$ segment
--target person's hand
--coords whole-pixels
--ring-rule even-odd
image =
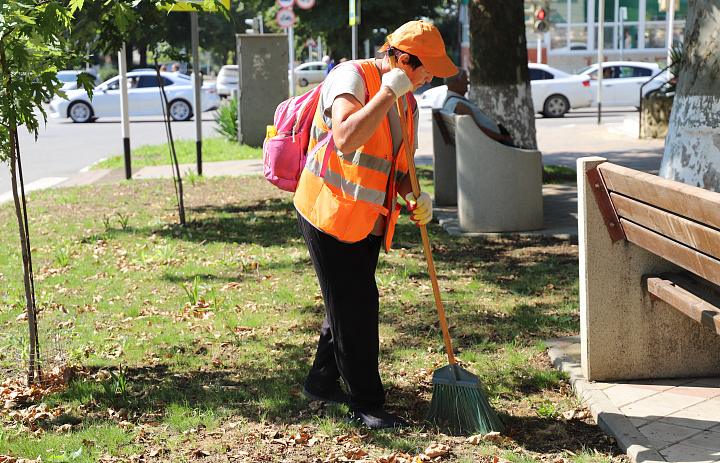
[[[411,220],[415,221],[418,226],[426,224],[430,222],[433,216],[433,210],[432,201],[429,195],[425,192],[421,192],[418,198],[414,198],[414,194],[411,192],[406,195],[407,206],[408,210],[412,212]]]
[[[405,72],[398,68],[394,68],[382,75],[382,86],[385,86],[391,89],[396,96],[397,99],[414,88],[411,81],[405,73]]]

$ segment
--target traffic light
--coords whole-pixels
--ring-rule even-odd
[[[249,19],[245,19],[245,24],[252,29],[246,29],[246,34],[262,34],[263,32],[262,16],[257,16]]]
[[[547,32],[550,28],[550,23],[549,19],[550,13],[549,2],[543,0],[540,5],[536,6],[534,13],[534,18],[533,31],[541,33]]]

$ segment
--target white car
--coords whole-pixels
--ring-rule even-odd
[[[662,69],[658,64],[654,63],[622,61],[603,62],[602,97],[602,106],[640,106],[640,92],[642,88],[643,97],[659,88],[668,81],[666,73],[662,73]],[[597,97],[598,63],[577,71],[577,75],[590,77],[590,85],[593,96],[593,106],[597,106]],[[662,74],[643,87],[642,86],[658,73]]]
[[[533,104],[536,112],[542,113],[545,117],[561,117],[571,109],[586,107],[590,106],[593,99],[590,89],[588,77],[580,78],[543,64],[537,64],[529,63]],[[442,108],[447,92],[447,85],[442,85],[426,90],[418,99],[418,105],[422,108]]]
[[[313,61],[301,64],[294,69],[296,81],[300,87],[304,87],[310,84],[319,83],[325,79],[327,64],[322,61]]]
[[[237,89],[238,85],[238,65],[226,65],[221,67],[217,77],[216,83],[218,94],[221,98],[230,96],[233,89]]]
[[[116,76],[96,87],[91,101],[85,90],[73,90],[66,92],[66,100],[57,96],[50,102],[50,117],[61,118],[67,117],[78,123],[91,122],[101,116],[120,116],[120,76]],[[127,72],[129,116],[145,115],[163,115],[163,102],[155,71]],[[188,120],[194,115],[193,102],[194,89],[190,77],[183,74],[160,72],[169,104],[168,111],[173,120],[180,121]],[[202,112],[218,108],[219,100],[215,84],[205,84],[201,89]]]
[[[417,99],[418,106],[422,108],[441,109],[445,100],[448,90],[446,85],[442,85],[430,88],[424,91]]]
[[[544,64],[528,63],[530,73],[532,98],[535,111],[546,117],[562,117],[571,109],[581,108],[591,106],[593,99],[589,76],[574,76]]]

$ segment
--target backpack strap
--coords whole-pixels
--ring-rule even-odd
[[[333,129],[330,129],[325,136],[313,148],[308,155],[309,160],[322,146],[327,139],[327,143],[325,146],[325,151],[323,155],[323,159],[320,176],[324,178],[327,168],[327,164],[329,159],[329,155],[335,148],[334,140],[332,136]],[[354,66],[364,80],[364,75],[359,64],[354,61],[347,61],[349,62],[342,63],[334,67],[330,72],[342,65],[348,63]],[[365,104],[367,104],[369,97],[369,93],[367,88],[367,84],[365,84]]]

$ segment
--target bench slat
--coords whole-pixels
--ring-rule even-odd
[[[706,294],[678,275],[670,274],[664,274],[660,277],[653,277],[647,278],[647,288],[651,294],[673,306],[691,318],[717,333],[720,334],[720,309],[716,304],[720,304],[720,300],[711,294]]]
[[[612,192],[610,196],[618,216],[639,224],[645,227],[711,256],[720,259],[720,231],[702,225],[698,223],[653,207],[630,198]]]
[[[662,178],[655,175],[637,171],[610,163],[604,163],[598,166],[606,183],[608,190],[616,192],[656,206],[676,214],[681,215],[715,228],[720,228],[720,193],[713,192],[701,188]]]
[[[621,218],[621,223],[627,240],[638,245],[670,262],[690,271],[715,284],[720,284],[720,261],[677,242],[673,241],[666,237],[632,222]]]

